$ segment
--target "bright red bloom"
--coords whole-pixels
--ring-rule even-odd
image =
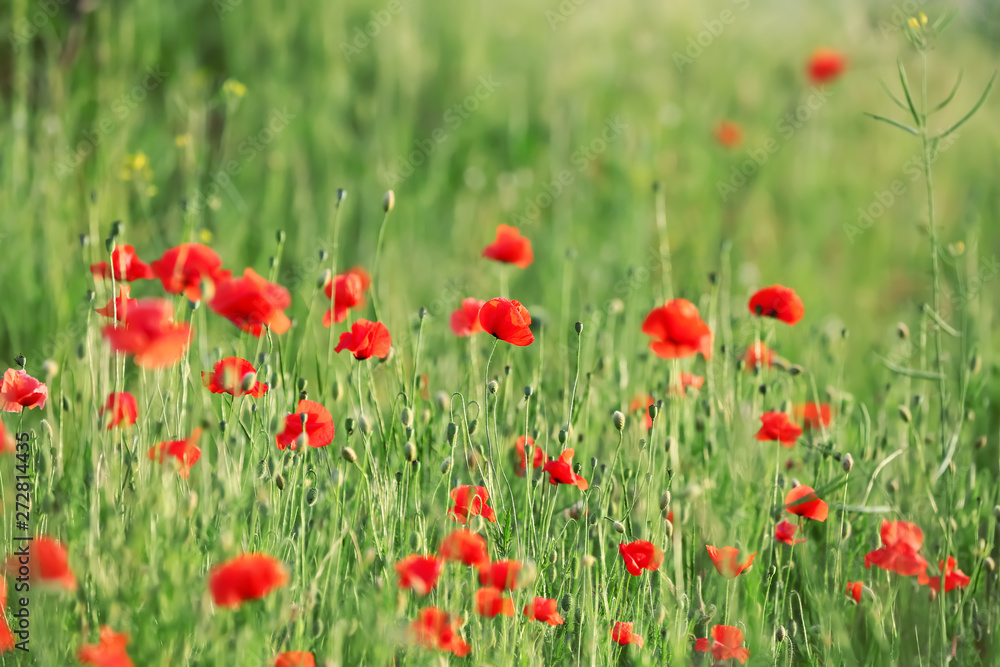
[[[820,428],[829,426],[831,419],[831,409],[829,404],[807,403],[809,404],[798,404],[793,407],[793,412],[797,419],[802,419],[804,428],[808,430],[819,430]]]
[[[923,533],[915,524],[901,521],[895,522],[884,520],[881,527],[881,539],[884,546],[865,555],[865,567],[869,570],[872,564],[881,568],[905,576],[919,575],[925,572],[929,564],[918,552],[922,546],[923,538]]]
[[[268,384],[257,381],[256,371],[250,362],[239,357],[227,357],[214,364],[212,373],[202,372],[202,382],[213,393],[227,393],[235,397],[247,395],[257,398],[262,397],[268,390]]]
[[[0,387],[0,411],[20,413],[23,408],[44,408],[48,395],[48,390],[45,384],[29,375],[23,370],[10,368],[5,372]]]
[[[840,52],[827,48],[818,48],[813,53],[808,63],[807,72],[812,82],[817,84],[826,83],[839,77],[846,67],[846,59]]]
[[[7,586],[6,579],[0,578],[0,655],[15,648],[15,640],[8,624],[5,612],[7,605]]]
[[[484,586],[491,586],[503,590],[512,590],[516,587],[519,573],[522,568],[521,563],[515,560],[508,559],[482,565],[479,569],[479,577],[480,583]]]
[[[502,224],[497,229],[495,241],[484,249],[482,256],[502,262],[513,264],[520,268],[526,268],[533,262],[533,254],[530,240],[521,236],[517,228]]]
[[[744,638],[740,629],[732,626],[722,625],[717,625],[712,628],[712,639],[701,638],[696,641],[695,650],[701,652],[712,652],[713,658],[717,661],[735,659],[744,665],[751,655],[748,649],[742,646]]]
[[[680,386],[671,386],[670,390],[670,394],[682,396],[686,395],[686,390],[690,387],[696,390],[700,390],[704,382],[704,377],[700,376],[684,371],[680,372]]]
[[[737,148],[742,142],[743,134],[739,125],[734,122],[724,120],[717,125],[714,132],[717,142],[722,146],[726,148]]]
[[[196,446],[202,432],[202,428],[195,428],[187,440],[169,441],[159,443],[150,448],[148,454],[149,460],[158,461],[162,465],[168,456],[174,458],[179,464],[179,475],[183,478],[189,477],[191,467],[200,459],[201,449]]]
[[[570,484],[575,485],[581,490],[587,490],[589,486],[588,481],[581,476],[574,473],[572,465],[573,449],[566,449],[560,455],[558,459],[547,463],[543,466],[543,471],[549,473],[550,477],[549,480],[552,485],[560,484]]]
[[[779,285],[775,285],[758,290],[751,298],[748,305],[750,312],[756,315],[775,318],[790,325],[794,325],[801,320],[804,315],[804,306],[799,296],[792,289]]]
[[[632,643],[641,649],[644,644],[644,638],[633,632],[633,623],[629,622],[627,623],[615,621],[611,631],[611,639],[624,647]]]
[[[35,537],[28,545],[28,558],[29,582],[59,587],[72,591],[76,590],[77,583],[69,564],[67,550],[58,540],[40,535]],[[12,578],[19,577],[20,558],[24,556],[12,555],[7,558],[6,567],[7,575]]]
[[[460,617],[453,618],[443,611],[435,607],[428,607],[421,610],[418,619],[413,622],[410,627],[410,637],[413,642],[430,649],[437,649],[454,654],[458,657],[468,655],[471,649],[458,633],[463,621]]]
[[[648,408],[654,404],[655,402],[651,395],[635,397],[630,403],[629,408],[630,412],[637,412],[641,411],[643,413],[645,422],[645,427],[647,430],[652,428],[653,422],[652,418],[649,414]]]
[[[755,436],[758,441],[777,441],[787,448],[793,447],[798,438],[802,433],[802,429],[791,420],[786,412],[765,412],[761,417],[762,426]]]
[[[126,650],[129,639],[128,635],[114,632],[109,626],[101,626],[99,644],[95,645],[83,644],[78,651],[78,658],[81,663],[87,665],[93,665],[97,667],[135,667]]]
[[[945,592],[949,592],[957,587],[965,587],[969,585],[971,581],[970,577],[957,568],[957,562],[954,557],[950,556],[945,560],[939,561],[939,570],[943,572],[945,576]],[[918,576],[918,583],[921,585],[927,585],[936,592],[940,592],[940,576],[927,577],[926,572],[921,572]]]
[[[453,531],[443,539],[439,545],[438,554],[443,560],[461,562],[468,566],[477,567],[489,563],[489,559],[486,541],[482,536],[465,529],[458,529]]]
[[[259,338],[265,326],[276,334],[283,334],[291,327],[291,321],[282,311],[291,305],[290,293],[283,287],[269,282],[250,268],[246,268],[242,278],[231,278],[217,283],[214,297],[209,304],[213,311],[229,320],[242,330]]]
[[[333,322],[344,322],[350,310],[364,304],[364,294],[370,283],[370,279],[363,269],[356,267],[343,274],[337,276],[325,286],[325,293],[328,300],[333,299],[333,307],[324,314],[323,326],[330,327]]]
[[[107,413],[111,416],[109,417],[107,429],[110,430],[116,427],[125,427],[133,425],[137,421],[138,409],[137,402],[132,394],[125,392],[112,392],[108,397],[100,412],[103,415]]]
[[[165,291],[172,294],[184,293],[189,300],[199,302],[202,298],[202,283],[207,282],[213,286],[230,277],[231,271],[221,269],[222,261],[210,247],[194,243],[184,243],[166,251],[161,258],[151,263],[152,271],[161,282]]]
[[[663,306],[650,311],[642,325],[642,332],[652,338],[649,344],[651,350],[658,356],[665,359],[686,358],[700,352],[706,360],[711,359],[712,347],[712,334],[706,323],[701,319],[696,306],[686,299],[674,299]]]
[[[277,656],[274,663],[275,667],[316,667],[316,663],[314,655],[309,652],[294,651],[283,653]]]
[[[488,505],[490,495],[487,489],[481,486],[462,485],[453,489],[449,495],[456,504],[447,511],[459,524],[465,524],[470,516],[481,516],[489,522],[496,523],[497,519],[493,508]]]
[[[333,441],[335,434],[335,426],[330,413],[322,404],[306,399],[301,399],[296,406],[296,411],[287,415],[285,419],[285,427],[276,437],[277,447],[282,450],[289,447],[293,450],[297,449],[299,436],[306,433],[306,445],[317,448],[327,446]]]
[[[549,599],[541,597],[535,597],[532,602],[524,607],[523,613],[531,620],[542,622],[555,626],[564,624],[564,618],[557,612],[557,601],[553,599]]]
[[[356,359],[363,360],[371,357],[384,358],[388,355],[391,347],[391,337],[386,327],[380,322],[372,322],[365,319],[359,319],[352,324],[351,329],[340,334],[339,343],[334,351],[338,353],[345,349],[353,353]]]
[[[173,307],[169,301],[162,299],[139,299],[129,307],[127,321],[122,325],[109,324],[103,328],[102,333],[109,343],[113,351],[134,355],[136,365],[145,368],[159,368],[169,366],[177,362],[184,354],[190,342],[191,326],[187,323],[174,324],[173,319]]]
[[[769,367],[773,364],[774,353],[764,342],[759,342],[746,349],[743,360],[748,370],[754,369],[758,364],[764,367]]]
[[[255,553],[247,553],[232,559],[218,566],[211,571],[209,579],[209,588],[215,604],[224,607],[239,607],[242,603],[262,598],[288,583],[289,578],[287,572],[281,562],[271,556]]]
[[[137,257],[133,246],[129,245],[115,246],[111,254],[111,267],[106,261],[90,265],[90,272],[105,279],[113,276],[116,281],[124,281],[129,282],[140,279],[150,279],[154,277],[153,269]]]
[[[95,312],[109,318],[113,318],[120,322],[126,321],[127,313],[134,307],[138,300],[129,298],[130,290],[130,286],[126,284],[119,284],[118,296],[110,299],[104,307],[96,308]]]
[[[438,579],[444,568],[444,562],[433,555],[425,555],[411,554],[395,564],[395,568],[399,576],[399,587],[409,589],[420,595],[426,595],[436,586]]]
[[[516,346],[526,346],[534,342],[534,336],[530,330],[531,318],[526,308],[518,301],[497,297],[481,305],[478,318],[483,330],[497,338]]]
[[[515,447],[518,463],[516,473],[519,477],[524,477],[526,474],[527,463],[525,450],[527,445],[532,447],[532,468],[538,468],[542,467],[548,462],[548,457],[540,447],[536,447],[533,437],[528,436],[520,436],[515,443]]]
[[[16,443],[14,438],[11,434],[7,432],[1,420],[0,423],[0,454],[11,454],[16,453]]]
[[[846,587],[846,595],[853,598],[856,603],[860,603],[861,601],[863,586],[863,582],[859,581],[855,582],[847,582]]]
[[[455,335],[461,337],[465,337],[483,331],[483,327],[479,319],[479,313],[485,302],[474,298],[467,298],[462,301],[461,307],[455,310],[450,317],[450,326]]]
[[[787,511],[792,514],[821,522],[825,521],[828,515],[828,504],[818,497],[815,490],[811,486],[799,485],[790,490],[785,497],[784,502]]]
[[[483,617],[493,618],[499,615],[503,615],[513,617],[515,613],[513,601],[511,598],[503,597],[502,591],[494,587],[490,586],[479,589],[475,595],[475,602],[477,613]]]
[[[734,578],[738,576],[751,566],[757,553],[750,554],[742,564],[738,562],[739,550],[733,547],[724,547],[720,549],[710,545],[706,546],[708,554],[719,574],[728,579]]]
[[[642,570],[656,571],[662,563],[664,555],[660,549],[650,542],[645,540],[636,540],[630,543],[619,543],[619,550],[627,570],[632,576],[639,576]]]
[[[794,536],[797,530],[797,526],[785,520],[783,520],[776,525],[774,537],[776,541],[789,545],[792,545],[806,541],[806,538],[795,538]]]

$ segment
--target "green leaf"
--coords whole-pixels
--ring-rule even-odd
[[[960,120],[950,128],[938,136],[938,139],[942,139],[950,135],[971,118],[980,108],[987,98],[993,87],[996,77],[996,71],[994,73],[980,98],[972,109]]]
[[[922,118],[915,108],[909,88],[908,81],[903,65],[901,61],[897,61],[897,65],[900,79],[908,106],[916,125],[922,128]]]
[[[909,111],[908,107],[900,100],[899,100],[889,88],[885,81],[880,78],[880,84],[885,92],[895,104],[905,111]]]
[[[907,125],[894,121],[885,117],[867,112],[863,112],[868,116],[874,119],[887,123],[914,135],[919,135],[919,131],[916,129]]]
[[[963,78],[963,71],[960,70],[958,77],[949,95],[940,104],[935,107],[931,113],[934,113],[941,110],[951,102],[957,92],[958,89]]]

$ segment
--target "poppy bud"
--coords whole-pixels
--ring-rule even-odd
[[[79,240],[81,247],[85,247],[89,245],[89,235],[85,234],[80,234],[79,236]]]
[[[431,414],[430,410],[425,408],[421,411],[420,415],[420,419],[421,423],[426,425],[430,422],[431,418]]]
[[[665,451],[669,453],[674,443],[674,440],[672,436],[668,436],[665,440]]]
[[[108,253],[113,253],[116,247],[115,239],[110,237],[105,240],[105,246]]]
[[[974,444],[975,449],[979,450],[985,448],[987,444],[987,436],[981,436],[977,438]]]
[[[596,558],[590,554],[585,554],[581,560],[582,565],[586,568],[593,567],[597,562]]]
[[[248,372],[242,377],[241,384],[241,390],[244,392],[249,392],[253,388],[256,383],[256,373]]]
[[[987,557],[984,561],[984,566],[987,571],[991,573],[995,571],[995,567],[996,567],[994,559],[991,557]]]
[[[274,478],[275,484],[279,490],[279,491],[283,491],[285,489],[286,483],[284,476],[280,473],[277,473]]]
[[[359,429],[363,435],[369,435],[372,431],[372,426],[368,419],[363,415],[361,415],[358,420],[358,425]]]
[[[788,371],[789,375],[794,376],[798,376],[803,372],[803,368],[798,364],[794,364],[788,367]]]
[[[405,427],[409,427],[412,423],[413,419],[413,414],[412,410],[408,407],[404,406],[400,413],[400,420],[401,424]]]
[[[901,404],[898,408],[899,415],[904,423],[910,423],[912,420],[912,415],[908,407]]]
[[[568,437],[568,433],[565,429],[561,429],[558,434],[558,442],[564,445]]]
[[[909,338],[910,334],[908,326],[903,322],[899,322],[896,326],[896,333],[899,339],[905,340]]]
[[[584,610],[582,606],[578,606],[574,613],[574,621],[577,625],[581,625],[584,621],[585,617]],[[583,558],[589,558],[593,559],[593,556],[588,555]]]
[[[435,394],[434,400],[435,404],[439,411],[447,411],[450,407],[450,397],[446,391],[440,391]]]
[[[333,381],[331,389],[332,397],[334,401],[339,401],[343,396],[343,386],[337,381]]]
[[[782,643],[785,639],[787,634],[784,626],[779,626],[775,633],[775,639],[776,643]]]
[[[478,419],[473,419],[468,425],[468,432],[470,436],[475,434],[478,428]]]
[[[342,188],[338,188],[337,191],[337,201],[339,202],[343,201],[346,197],[347,196],[347,192],[346,190]]]
[[[406,442],[403,449],[404,457],[408,462],[412,462],[416,460],[417,455],[417,451],[414,443],[410,442]]]
[[[344,426],[346,430],[348,435],[353,434],[355,423],[354,419],[350,417],[347,417],[344,422]]]
[[[624,430],[625,424],[625,417],[623,413],[619,411],[614,411],[612,415],[612,421],[615,428],[620,431]]]
[[[894,479],[887,482],[887,490],[889,494],[894,494],[898,491],[899,487],[899,482]]]
[[[383,210],[387,213],[393,210],[395,201],[395,196],[393,190],[388,190],[385,194],[383,200]]]
[[[575,330],[578,335],[582,334],[583,328],[583,323],[579,321],[578,320],[575,324]]]
[[[850,473],[854,465],[853,458],[850,453],[843,456],[842,463],[842,467],[845,473]]]
[[[219,425],[219,430],[223,432],[225,432],[227,424],[227,420],[220,420]]]
[[[422,541],[421,535],[415,531],[410,534],[409,538],[409,542],[410,546],[413,551],[419,551],[421,547]]]
[[[969,361],[969,371],[975,376],[979,371],[983,370],[983,358],[978,355],[979,354],[974,354],[971,361]]]
[[[573,598],[570,594],[565,594],[560,601],[560,607],[562,611],[567,613],[571,610]]]
[[[344,446],[341,451],[341,455],[344,460],[350,463],[357,463],[357,455],[355,451],[349,446]]]
[[[491,380],[487,385],[488,392],[491,394],[496,394],[498,390],[498,384],[495,380]]]
[[[445,458],[440,467],[440,471],[442,475],[446,475],[450,472],[452,465],[452,461],[451,457]]]
[[[612,524],[613,529],[620,534],[624,534],[625,530],[624,526],[620,521],[615,520]]]
[[[316,487],[312,487],[307,490],[305,498],[306,502],[309,506],[314,506],[318,500],[319,496],[319,491]]]
[[[649,406],[648,410],[648,414],[651,420],[655,421],[658,411],[657,406],[654,404]]]
[[[664,530],[668,539],[672,539],[673,531],[674,531],[673,522],[667,519],[669,512],[665,511],[661,513],[662,517],[666,522],[664,526]]]
[[[534,390],[532,386],[529,385],[524,387],[524,395],[526,399],[530,398],[533,394]]]
[[[265,480],[269,477],[270,473],[269,465],[267,459],[262,459],[259,463],[257,469],[258,478],[261,480]]]
[[[412,426],[409,426],[405,427],[405,434],[407,440],[411,439],[413,434],[414,430]]]
[[[659,505],[660,509],[665,511],[670,506],[671,502],[671,495],[670,491],[664,491],[661,495]]]
[[[975,421],[975,412],[971,409],[966,411],[965,417],[966,421],[973,422]]]
[[[552,551],[549,558],[550,564],[555,564],[558,560],[558,552],[554,551]]]
[[[318,278],[316,283],[317,289],[322,289],[330,282],[331,278],[331,273],[330,269],[325,269]]]
[[[457,434],[458,426],[455,422],[450,422],[447,427],[447,440],[449,445],[453,444]]]
[[[278,230],[275,236],[277,243],[284,243],[286,238],[286,234],[284,230]]]

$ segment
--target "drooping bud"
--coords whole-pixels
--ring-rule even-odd
[[[413,422],[413,414],[412,410],[408,407],[403,407],[400,413],[400,420],[401,424],[405,427],[409,427]]]
[[[476,434],[478,427],[478,419],[473,419],[468,425],[468,432],[470,436]]]
[[[785,639],[787,635],[786,631],[784,626],[779,626],[775,633],[775,639],[776,643],[782,643]]]
[[[458,426],[455,422],[450,422],[447,427],[447,441],[449,445],[453,444],[458,430]]]
[[[442,475],[446,475],[450,472],[452,465],[452,461],[451,457],[445,458],[440,467],[440,471]]]

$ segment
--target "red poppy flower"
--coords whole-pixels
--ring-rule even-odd
[[[523,613],[531,620],[542,622],[555,626],[564,624],[564,618],[557,612],[557,601],[553,599],[549,599],[541,597],[535,597],[532,602],[524,607]]]
[[[653,421],[649,414],[648,408],[654,404],[655,402],[652,396],[646,395],[645,397],[639,396],[632,400],[629,407],[630,412],[637,412],[641,411],[644,416],[645,429],[652,429]]]
[[[554,485],[557,484],[573,484],[582,491],[586,491],[590,487],[590,483],[582,477],[573,472],[573,449],[564,449],[563,451],[555,461],[549,461],[542,470],[549,473],[549,483]]]
[[[884,546],[865,555],[865,567],[869,570],[872,564],[884,569],[905,576],[918,575],[925,572],[929,564],[918,552],[922,546],[923,538],[923,533],[915,524],[901,521],[895,522],[884,520],[881,526],[881,539]]]
[[[410,637],[413,642],[430,649],[436,649],[451,653],[459,657],[467,656],[471,649],[458,633],[463,621],[459,616],[453,618],[443,611],[435,607],[428,607],[421,610],[419,616],[410,626]]]
[[[757,553],[750,554],[742,564],[738,562],[739,550],[733,547],[724,547],[720,549],[710,545],[706,546],[708,554],[719,574],[728,579],[734,578],[738,576],[751,566]]]
[[[5,612],[7,604],[7,588],[6,579],[0,578],[0,655],[15,648],[15,640],[8,624]]]
[[[0,454],[11,454],[16,453],[16,443],[14,438],[11,434],[7,432],[1,420],[0,423]]]
[[[8,557],[6,564],[7,575],[12,578],[23,576],[26,569],[30,583],[37,583],[48,586],[63,588],[70,591],[76,590],[76,579],[70,567],[66,548],[59,541],[39,534],[29,543],[27,557],[15,554]]]
[[[534,341],[534,336],[530,330],[531,318],[526,308],[518,301],[498,297],[490,300],[481,306],[478,317],[483,330],[497,338],[516,346],[528,346]]]
[[[409,589],[420,595],[426,595],[436,586],[438,579],[444,568],[444,562],[433,555],[423,555],[411,554],[395,564],[395,568],[399,576],[399,588]]]
[[[636,540],[630,543],[619,543],[619,550],[627,570],[632,576],[639,576],[642,570],[655,571],[660,567],[664,556],[662,551],[649,541],[643,540]]]
[[[139,299],[129,307],[127,320],[123,325],[109,324],[103,328],[102,333],[114,351],[133,355],[137,365],[144,368],[159,368],[169,366],[177,362],[184,354],[190,342],[191,326],[187,323],[174,324],[173,319],[173,307],[170,302],[163,299]]]
[[[479,569],[479,576],[480,584],[484,586],[491,586],[503,590],[512,590],[516,587],[519,574],[522,568],[521,563],[515,560],[508,559],[482,565]]]
[[[111,254],[111,267],[106,261],[90,265],[90,272],[105,279],[113,276],[116,281],[124,281],[129,282],[140,279],[152,279],[154,275],[153,269],[137,257],[133,246],[129,245],[115,246]]]
[[[863,582],[859,581],[855,582],[847,582],[846,587],[846,595],[853,598],[856,603],[860,603],[861,601],[863,586]]]
[[[314,655],[309,652],[292,651],[283,653],[277,656],[274,663],[275,667],[316,667],[316,663]]]
[[[787,511],[792,514],[821,522],[825,521],[828,515],[828,505],[818,497],[814,489],[804,485],[799,485],[789,491],[784,500]]]
[[[107,429],[110,430],[116,427],[125,427],[133,425],[136,422],[138,413],[137,401],[132,394],[125,392],[112,392],[108,397],[100,412],[103,415],[107,413],[109,417]]]
[[[199,302],[202,298],[202,282],[208,283],[211,287],[228,278],[232,272],[221,269],[222,261],[210,247],[194,243],[185,243],[166,251],[161,258],[151,263],[152,271],[161,282],[166,292],[173,294],[184,293],[189,300]]]
[[[748,305],[750,312],[756,315],[775,318],[790,325],[794,325],[801,320],[804,315],[804,306],[799,296],[792,289],[779,285],[775,285],[758,290],[751,298]]]
[[[187,440],[169,441],[159,443],[150,448],[148,455],[149,459],[155,461],[162,465],[168,456],[174,458],[179,464],[179,474],[181,478],[188,478],[192,466],[200,459],[201,451],[196,445],[202,432],[202,428],[195,428]]]
[[[526,268],[533,262],[533,255],[530,240],[521,236],[517,228],[502,224],[497,229],[495,241],[484,249],[483,256],[500,262],[513,264],[520,268]]]
[[[343,322],[351,309],[360,306],[364,301],[364,293],[370,283],[370,279],[363,269],[356,267],[345,273],[337,276],[325,286],[325,293],[328,301],[333,298],[333,308],[326,311],[323,321],[323,326],[330,327],[333,322]]]
[[[543,467],[549,459],[544,451],[539,447],[535,447],[534,439],[529,436],[520,436],[515,443],[515,447],[518,464],[516,472],[519,477],[525,477],[527,464],[525,448],[526,450],[526,445],[532,446],[532,468],[538,468]]]
[[[134,667],[134,664],[127,654],[126,647],[129,641],[128,635],[114,632],[109,626],[101,626],[99,644],[95,645],[83,644],[78,651],[78,658],[81,664],[92,665],[98,667]]]
[[[823,427],[828,427],[831,421],[831,409],[829,404],[807,403],[809,404],[798,404],[793,407],[793,412],[796,418],[803,420],[803,425],[806,430],[819,430]]]
[[[95,312],[109,318],[113,318],[120,322],[125,322],[128,311],[139,301],[136,299],[129,298],[130,290],[130,286],[126,284],[120,284],[118,290],[118,296],[110,299],[104,307],[96,308]]]
[[[701,638],[696,641],[695,650],[701,652],[712,652],[713,658],[717,661],[735,659],[744,665],[751,655],[748,649],[742,646],[744,639],[743,634],[739,628],[725,625],[717,625],[712,628],[712,639]]]
[[[246,268],[242,278],[231,278],[217,283],[214,297],[209,304],[213,311],[231,321],[242,330],[259,338],[265,326],[278,335],[283,334],[290,328],[291,322],[283,310],[291,305],[290,293],[283,287],[269,282],[250,268]]]
[[[48,395],[48,390],[45,384],[27,374],[25,370],[17,370],[12,368],[5,371],[0,389],[0,410],[7,412],[21,412],[23,408],[44,408]]]
[[[970,577],[957,568],[957,562],[954,557],[950,556],[945,560],[939,561],[939,569],[945,574],[945,593],[949,592],[957,587],[965,587],[969,585],[971,581]],[[928,577],[925,572],[921,572],[918,576],[918,583],[921,585],[927,585],[936,592],[940,592],[940,576]]]
[[[813,83],[821,84],[829,82],[839,77],[846,67],[846,59],[840,52],[827,48],[818,48],[812,55],[809,61],[807,69],[809,77]]]
[[[774,361],[774,350],[770,349],[765,343],[755,343],[749,347],[743,354],[743,362],[749,372],[758,366],[770,368]]]
[[[503,597],[503,593],[500,589],[493,587],[485,587],[478,590],[475,595],[475,602],[477,613],[481,616],[493,618],[499,615],[503,615],[513,617],[515,613],[514,605],[511,598]]]
[[[726,148],[737,148],[742,142],[743,134],[739,125],[734,122],[723,120],[715,127],[715,138],[720,145]]]
[[[776,525],[774,537],[776,541],[789,545],[792,545],[807,541],[803,538],[795,538],[794,536],[797,530],[797,526],[785,520],[783,520]]]
[[[453,531],[443,539],[439,545],[438,554],[443,560],[461,562],[468,566],[478,567],[489,562],[486,540],[482,536],[464,529],[458,529]]]
[[[798,438],[802,433],[802,429],[791,420],[786,412],[765,412],[761,417],[762,426],[755,436],[758,441],[777,441],[787,448],[793,447]]]
[[[300,436],[305,433],[306,437],[305,444],[311,447],[317,448],[329,445],[335,437],[335,426],[330,413],[322,404],[306,399],[301,399],[296,406],[296,411],[287,415],[285,419],[285,427],[276,437],[277,447],[282,450],[290,447],[293,450],[297,449]]]
[[[701,319],[696,306],[686,299],[674,299],[663,306],[652,310],[647,316],[642,326],[642,332],[652,338],[649,344],[651,350],[660,357],[665,359],[686,358],[700,352],[706,360],[711,359],[712,345],[712,334],[706,323]]]
[[[470,516],[481,516],[486,520],[493,523],[497,522],[495,511],[488,505],[489,493],[487,489],[481,486],[462,485],[453,489],[449,495],[456,504],[447,511],[459,524],[465,524]]]
[[[212,373],[202,372],[202,382],[213,393],[227,393],[235,397],[247,395],[257,398],[262,397],[268,390],[268,385],[257,380],[256,371],[250,362],[239,357],[227,357],[214,364]]]
[[[242,603],[262,598],[288,583],[289,578],[287,572],[281,562],[271,556],[255,553],[247,553],[232,559],[218,566],[211,571],[209,579],[209,586],[215,605],[225,607],[239,607]]]
[[[612,640],[620,645],[625,646],[632,644],[641,649],[644,644],[644,638],[633,632],[633,623],[629,622],[627,623],[615,621],[611,631],[611,636]]]
[[[339,343],[334,351],[338,353],[345,349],[353,353],[356,359],[363,360],[371,357],[384,358],[388,355],[391,347],[391,337],[386,327],[381,322],[372,322],[365,319],[360,319],[352,324],[351,329],[340,334]]]
[[[483,327],[479,320],[479,313],[485,302],[472,298],[467,298],[462,301],[461,307],[455,310],[450,317],[450,326],[455,335],[461,337],[465,337],[483,331]]]

